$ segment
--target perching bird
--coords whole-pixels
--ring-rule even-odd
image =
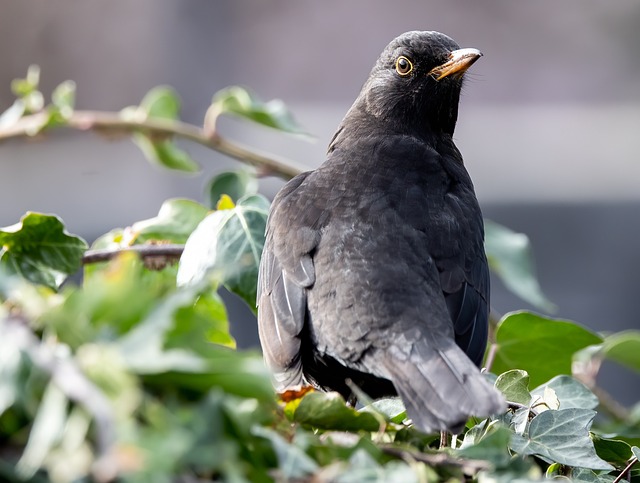
[[[486,416],[506,408],[502,395],[481,375],[479,368],[486,348],[489,299],[489,273],[483,246],[483,220],[471,180],[453,139],[464,72],[482,55],[477,49],[461,49],[449,36],[436,32],[412,31],[395,38],[382,52],[362,89],[330,143],[326,160],[318,169],[295,176],[275,197],[269,218],[258,284],[258,319],[261,344],[278,391],[306,384],[341,393],[346,398],[352,394],[347,378],[372,398],[398,394],[405,404],[409,416],[421,431],[459,430],[470,415]]]

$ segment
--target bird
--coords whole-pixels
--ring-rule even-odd
[[[487,344],[490,281],[484,246],[483,219],[472,181],[453,139],[465,71],[483,55],[478,49],[462,48],[449,36],[435,31],[409,31],[392,40],[381,53],[360,92],[329,143],[326,159],[317,169],[294,176],[275,196],[269,214],[258,278],[257,296],[259,336],[264,358],[278,392],[305,386],[339,393],[347,399],[354,396],[354,385],[372,399],[399,395],[413,424],[423,432],[461,431],[470,416],[485,417],[507,408],[504,397],[479,371]]]

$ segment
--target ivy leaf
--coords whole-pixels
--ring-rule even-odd
[[[175,314],[176,323],[173,329],[167,333],[165,347],[189,347],[201,355],[207,356],[212,343],[233,348],[237,346],[229,331],[229,325],[225,306],[219,295],[211,290],[198,296],[193,304],[178,308]]]
[[[553,389],[560,403],[559,409],[579,408],[586,409],[595,409],[599,404],[598,398],[584,385],[572,377],[567,375],[561,375],[556,377],[536,388],[530,393],[535,397],[543,398],[545,388],[549,388]]]
[[[55,216],[32,212],[28,212],[19,223],[8,227],[0,228],[0,265],[5,266],[10,273],[15,273],[32,282],[57,289],[69,275],[75,273],[81,266],[82,255],[87,248],[87,243],[81,238],[67,232],[61,219]]]
[[[318,468],[318,464],[300,448],[288,442],[278,433],[268,428],[256,426],[252,429],[252,433],[257,436],[261,437],[270,441],[278,459],[278,465],[284,479],[283,481],[299,480],[314,473]]]
[[[531,400],[531,395],[528,388],[529,382],[529,376],[527,372],[522,370],[514,369],[501,374],[497,379],[494,386],[503,393],[507,401],[514,402],[525,406],[529,404]]]
[[[337,482],[335,483],[388,482],[417,483],[421,481],[436,481],[437,477],[431,469],[420,463],[413,462],[412,466],[403,461],[392,460],[383,465],[374,459],[365,449],[359,448],[348,458],[347,464],[343,464],[337,477],[330,480]]]
[[[536,455],[553,462],[557,462],[566,465],[598,470],[613,470],[613,466],[603,460],[597,455],[592,441],[589,436],[589,430],[597,412],[586,409],[571,408],[552,411],[544,411],[532,419],[529,425],[528,434],[521,436],[516,434],[512,434],[511,448],[521,454]]]
[[[133,139],[136,144],[150,162],[158,166],[179,171],[183,171],[189,173],[197,173],[200,169],[199,165],[184,151],[178,148],[174,142],[170,140],[155,140],[144,134],[137,133],[133,135]]]
[[[369,431],[378,431],[380,428],[380,423],[376,417],[369,412],[360,412],[347,406],[344,400],[340,394],[333,392],[328,393],[312,392],[304,396],[298,405],[293,414],[294,421],[320,429],[347,431],[356,431],[360,430]]]
[[[498,275],[506,287],[523,300],[542,310],[549,311],[555,311],[555,306],[546,297],[543,293],[536,277],[530,241],[526,235],[514,232],[503,226],[489,220],[485,220],[485,249],[491,270]]]
[[[222,114],[231,114],[287,133],[308,135],[295,119],[282,101],[278,99],[264,102],[252,92],[242,87],[233,86],[224,89],[216,93],[213,98],[212,103],[207,113],[205,123],[212,130],[218,116]]]
[[[549,318],[526,311],[507,313],[501,321],[496,332],[496,341],[498,346],[492,368],[492,372],[501,373],[511,369],[522,369],[527,371],[530,376],[530,383],[535,386],[539,385],[557,375],[564,374],[571,374],[572,357],[575,352],[588,346],[602,343],[602,338],[585,328],[573,322],[569,321]]]
[[[624,468],[628,462],[633,456],[633,453],[629,444],[623,441],[619,440],[604,438],[593,433],[592,438],[595,449],[599,457],[608,462],[619,467]]]
[[[29,65],[29,67],[25,78],[20,78],[14,79],[11,83],[11,91],[18,97],[25,97],[38,90],[40,78],[40,67],[35,64]]]
[[[391,397],[389,398],[383,398],[375,401],[361,409],[361,411],[378,413],[384,416],[386,420],[398,424],[403,422],[407,417],[405,406],[399,397]]]
[[[8,128],[12,126],[25,114],[26,108],[25,102],[21,99],[16,99],[10,107],[0,114],[0,129],[4,129]]]
[[[67,80],[56,87],[52,93],[52,102],[61,116],[66,119],[72,115],[75,104],[76,85],[74,81]]]
[[[225,285],[228,289],[243,298],[251,308],[255,309],[257,273],[264,242],[264,236],[269,206],[269,202],[262,195],[254,195],[241,199],[233,209],[219,210],[206,217],[197,227],[187,241],[180,263],[177,280],[179,285],[197,285],[207,280]]]
[[[184,244],[191,234],[202,220],[206,217],[209,211],[206,207],[194,201],[187,199],[176,198],[165,201],[162,205],[157,216],[152,218],[134,223],[131,228],[134,237],[137,243],[144,243],[151,240],[158,241],[167,241],[178,244]]]
[[[618,363],[638,372],[640,372],[640,331],[634,330],[630,330],[613,334],[606,337],[602,348],[602,352],[607,359]]]
[[[20,371],[22,364],[22,354],[19,341],[20,335],[17,331],[13,330],[8,320],[4,318],[0,318],[0,418],[6,410],[12,406],[18,397],[20,389],[23,384],[20,377]]]
[[[57,339],[75,349],[88,341],[101,340],[111,340],[128,332],[148,316],[155,304],[169,295],[175,288],[175,275],[166,274],[168,270],[158,271],[145,270],[143,262],[133,253],[122,253],[108,263],[92,270],[86,270],[82,287],[69,286],[63,291],[64,301],[54,306],[46,315],[46,324],[56,335]]]
[[[608,474],[598,474],[592,470],[583,468],[572,468],[571,473],[571,483],[614,483],[616,477],[612,475]]]
[[[51,381],[47,386],[42,397],[42,401],[35,416],[27,444],[21,457],[16,466],[17,471],[23,479],[30,479],[43,464],[62,434],[67,418],[68,401],[62,391]]]
[[[507,466],[511,458],[508,448],[512,432],[503,427],[499,427],[485,436],[479,441],[460,450],[459,452],[461,456],[471,459],[485,460],[489,461],[498,468]]]
[[[220,173],[211,180],[207,188],[210,208],[216,208],[219,201],[223,195],[227,195],[235,202],[247,195],[253,195],[257,193],[258,187],[258,183],[256,178],[253,174],[246,170],[239,170],[235,171],[229,171]]]
[[[178,291],[165,298],[143,321],[114,343],[129,369],[137,374],[143,375],[148,383],[164,386],[172,384],[203,392],[209,391],[212,386],[217,386],[230,393],[245,397],[250,397],[265,401],[274,401],[274,395],[268,373],[261,358],[256,354],[248,352],[240,353],[212,343],[206,348],[201,340],[194,346],[195,340],[208,330],[209,325],[198,327],[198,323],[203,323],[202,315],[190,321],[188,328],[181,328],[177,325],[185,320],[185,314],[180,312],[192,305],[197,293],[194,289],[189,288]]]
[[[157,86],[149,91],[142,100],[139,107],[145,115],[151,118],[176,119],[179,117],[180,107],[180,100],[176,92],[171,87],[165,86]]]
[[[148,160],[154,164],[170,169],[192,173],[200,171],[199,165],[184,151],[179,148],[173,140],[165,136],[153,136],[140,132],[133,135],[133,139]],[[180,101],[174,90],[164,85],[153,89],[147,93],[137,108],[130,108],[123,111],[122,115],[137,118],[151,118],[169,120],[178,119],[180,108]]]

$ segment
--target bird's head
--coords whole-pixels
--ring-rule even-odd
[[[407,130],[415,133],[424,132],[438,132],[453,134],[457,117],[459,100],[464,72],[483,54],[475,49],[461,49],[453,39],[441,33],[433,31],[410,31],[396,38],[386,47],[378,59],[354,106],[359,112],[372,116],[395,130]]]

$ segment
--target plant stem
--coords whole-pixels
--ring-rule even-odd
[[[278,176],[285,179],[290,179],[304,170],[294,162],[283,158],[277,158],[271,155],[264,154],[237,143],[224,139],[216,133],[208,134],[200,127],[177,120],[145,117],[140,119],[128,118],[117,112],[93,111],[86,111],[78,110],[70,114],[60,126],[82,131],[94,131],[105,134],[126,135],[134,133],[142,133],[154,137],[179,137],[197,143],[260,169],[262,174]],[[49,118],[49,112],[44,111],[24,116],[11,125],[0,130],[0,142],[13,138],[30,137],[44,129],[49,129],[46,125]]]
[[[128,247],[115,248],[111,249],[103,249],[89,250],[84,253],[82,260],[83,265],[108,261],[114,258],[124,252],[135,252],[142,258],[155,257],[164,258],[168,260],[175,260],[179,259],[184,249],[184,245],[172,244],[160,244],[158,245],[136,245]]]

